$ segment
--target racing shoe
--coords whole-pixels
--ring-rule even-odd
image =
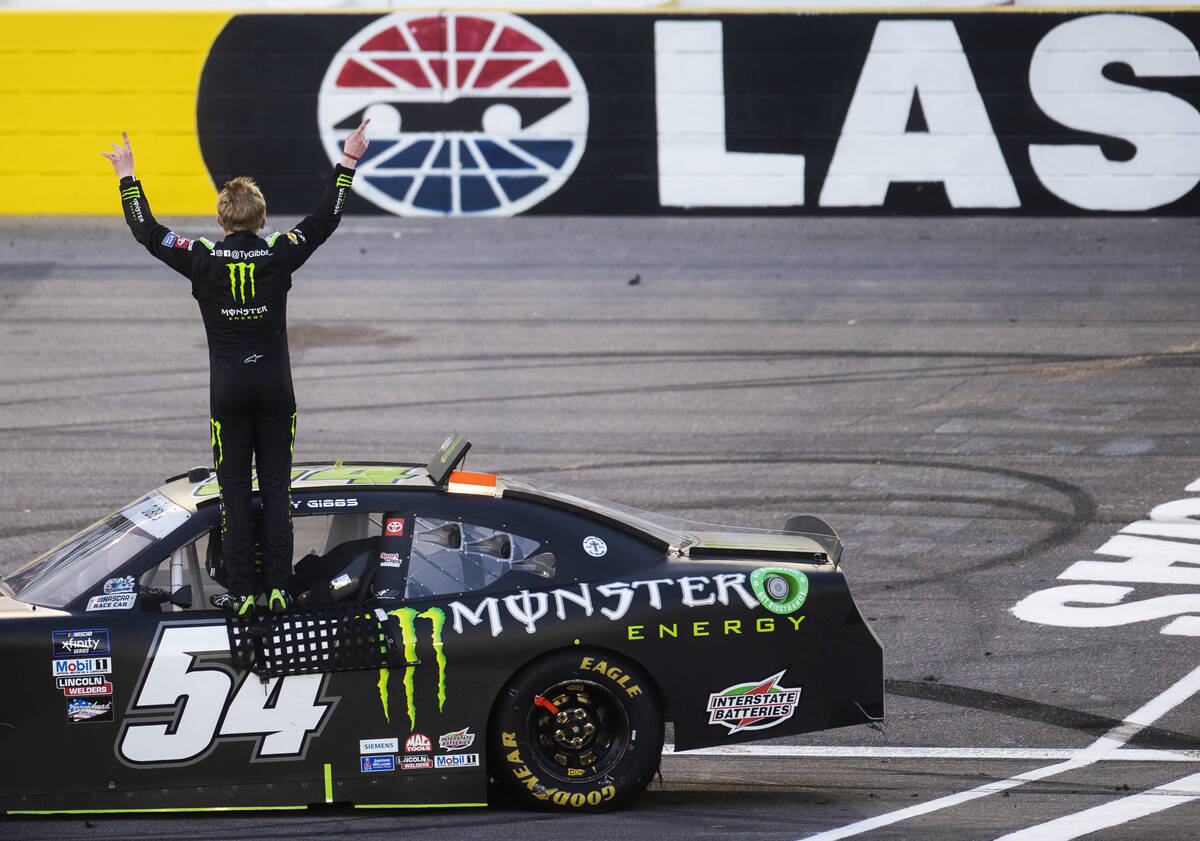
[[[213,607],[241,616],[246,616],[252,614],[255,606],[255,598],[251,595],[237,595],[230,592],[226,592],[210,596],[210,603]]]
[[[281,613],[290,609],[293,600],[290,594],[286,590],[275,588],[270,591],[268,599],[268,609],[274,613]]]

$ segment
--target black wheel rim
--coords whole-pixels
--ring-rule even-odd
[[[527,731],[531,748],[544,772],[562,781],[577,783],[588,782],[606,776],[621,759],[629,745],[631,733],[628,716],[616,696],[603,686],[589,681],[565,681],[550,686],[536,697],[528,717]]]

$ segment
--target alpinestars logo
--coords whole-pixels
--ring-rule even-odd
[[[371,144],[356,167],[355,191],[382,209],[401,216],[440,215],[510,216],[523,212],[557,191],[573,172],[583,153],[588,129],[588,97],[584,81],[568,55],[542,31],[518,16],[497,13],[443,14],[397,12],[377,20],[353,36],[337,53],[326,73],[318,97],[318,122],[324,147],[332,162],[340,161],[345,137],[366,117],[372,121],[367,133]]]
[[[781,687],[779,683],[785,672],[781,671],[765,680],[733,685],[710,695],[707,708],[710,715],[709,724],[719,724],[730,729],[731,734],[746,730],[756,730],[774,727],[793,716],[800,698],[801,689]]]

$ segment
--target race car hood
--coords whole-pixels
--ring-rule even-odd
[[[64,616],[69,614],[62,611],[30,604],[0,594],[0,620],[11,618],[28,618],[32,613],[48,616]]]

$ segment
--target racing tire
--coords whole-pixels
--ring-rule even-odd
[[[605,811],[621,806],[643,791],[659,767],[664,737],[664,722],[656,688],[643,670],[622,658],[596,650],[575,649],[551,654],[524,667],[504,687],[495,705],[488,734],[489,769],[500,788],[521,806],[558,811]]]

